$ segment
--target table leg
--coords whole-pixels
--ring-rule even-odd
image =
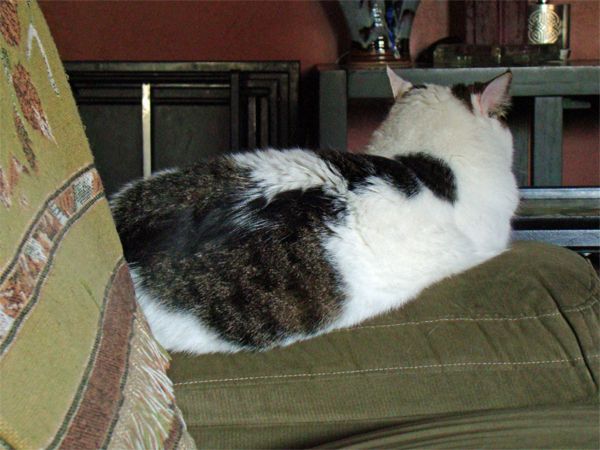
[[[319,71],[319,147],[323,149],[334,149],[340,151],[347,151],[347,82],[345,70]]]
[[[535,97],[534,114],[533,157],[533,186],[560,186],[562,183],[562,144],[563,122],[563,102],[562,97]]]

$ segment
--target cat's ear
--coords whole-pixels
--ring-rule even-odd
[[[505,115],[510,104],[510,99],[509,90],[512,79],[512,74],[510,70],[485,83],[483,89],[475,96],[481,111],[485,115],[491,115],[501,117]]]
[[[412,84],[398,76],[389,66],[386,66],[386,70],[387,74],[393,94],[394,98],[397,98],[407,92],[412,86]]]

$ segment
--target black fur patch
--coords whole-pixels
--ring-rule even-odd
[[[357,154],[346,153],[331,151],[318,151],[317,154],[324,160],[331,164],[342,176],[348,180],[348,185],[350,190],[354,190],[363,186],[368,182],[368,178],[374,176],[383,178],[399,190],[409,197],[415,195],[419,190],[419,183],[413,172],[397,162],[391,159],[373,155]]]
[[[255,217],[262,221],[267,221],[275,227],[283,227],[288,228],[292,235],[298,230],[309,227],[324,231],[323,227],[325,222],[335,221],[341,218],[345,211],[344,205],[341,204],[339,199],[327,194],[319,186],[305,190],[297,189],[285,191],[278,194],[268,203],[263,199],[261,203],[267,203],[254,212]]]
[[[470,112],[473,112],[473,105],[471,100],[471,96],[472,90],[467,86],[463,84],[452,85],[451,91],[455,98],[461,101]]]
[[[487,85],[484,83],[477,82],[470,85],[460,84],[452,85],[451,90],[452,94],[465,105],[470,112],[473,112],[473,106],[471,96],[473,94],[477,95],[483,93]]]
[[[423,153],[414,153],[395,157],[395,160],[401,163],[414,172],[420,181],[438,197],[453,203],[457,200],[457,192],[454,174],[448,165],[442,160]]]
[[[420,191],[418,180],[410,170],[405,170],[407,169],[392,159],[372,155],[368,157],[374,165],[374,174],[383,178],[389,181],[398,189],[403,192],[409,197],[410,197],[416,194]]]

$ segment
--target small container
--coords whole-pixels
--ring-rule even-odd
[[[547,0],[539,0],[534,4],[528,6],[528,40],[530,44],[544,45],[551,44],[558,44],[561,51],[561,59],[566,59],[570,53],[569,46],[570,5],[566,4],[559,5],[549,4]]]

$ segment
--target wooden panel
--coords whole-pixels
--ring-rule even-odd
[[[269,139],[269,119],[270,115],[269,102],[266,97],[260,97],[260,103],[259,114],[260,134],[259,147],[264,148],[268,147]]]
[[[535,100],[535,112],[533,138],[533,186],[560,186],[562,183],[562,138],[563,118],[562,97],[537,97]]]
[[[248,97],[247,104],[247,148],[251,149],[255,149],[257,146],[257,105],[255,96]]]
[[[507,121],[512,133],[515,152],[514,154],[513,171],[520,187],[530,186],[531,184],[531,130],[533,110],[533,100],[530,98],[514,98]]]
[[[347,151],[347,93],[346,74],[345,70],[333,70],[319,73],[319,144],[322,149],[333,149],[341,151]]]
[[[174,166],[184,166],[225,151],[262,147],[286,147],[298,145],[297,120],[299,63],[295,62],[190,62],[180,63],[81,62],[65,64],[78,106],[88,105],[82,115],[83,123],[91,129],[90,142],[108,191],[112,192],[126,182],[141,175],[142,167],[142,83],[151,86],[151,124],[152,170],[159,170]],[[128,153],[123,157],[121,145],[126,145]],[[115,105],[127,105],[120,109]]]
[[[504,0],[498,0],[499,9],[498,20],[499,43],[505,45],[516,45],[527,44],[527,0],[508,1]]]
[[[291,91],[295,85],[287,73],[252,73],[248,75],[245,86],[255,94],[255,89],[263,90],[269,101],[269,110],[268,114],[269,122],[269,129],[268,134],[270,142],[278,142],[280,147],[286,147],[293,146],[297,141],[297,110],[294,108],[283,108],[281,102],[277,99],[289,97],[292,93]]]
[[[507,45],[517,45],[526,43],[527,11],[527,0],[464,0],[463,5],[464,10],[465,32],[464,39],[465,43],[475,45],[492,45],[496,44]]]
[[[197,162],[205,158],[217,155],[228,151],[230,144],[229,105],[199,104],[195,105],[174,103],[153,105],[152,116],[153,157],[152,162],[153,171],[179,166],[186,166]]]
[[[232,71],[230,75],[230,109],[229,113],[230,129],[230,150],[235,151],[240,148],[240,84],[239,73],[236,71]]]
[[[91,147],[94,151],[95,164],[103,181],[106,193],[110,196],[124,184],[131,180],[142,176],[142,137],[141,104],[115,104],[90,103],[79,105],[79,111],[86,128],[86,133]],[[120,126],[115,126],[116,122]]]
[[[252,114],[254,130],[248,129],[248,133],[252,132],[252,138],[255,143],[255,147],[248,145],[248,149],[258,147],[257,141],[259,132],[258,128],[262,123],[257,121],[259,112],[260,102],[258,99],[266,100],[270,106],[266,112],[264,118],[268,120],[263,123],[264,127],[260,131],[264,136],[263,142],[268,145],[260,145],[264,147],[269,145],[284,148],[290,146],[291,138],[289,135],[289,114],[286,108],[281,108],[277,100],[281,95],[281,80],[276,78],[258,77],[253,75],[244,82],[244,93],[248,103],[248,108],[252,107],[252,111],[248,110],[248,114]],[[249,127],[251,121],[247,121]]]

